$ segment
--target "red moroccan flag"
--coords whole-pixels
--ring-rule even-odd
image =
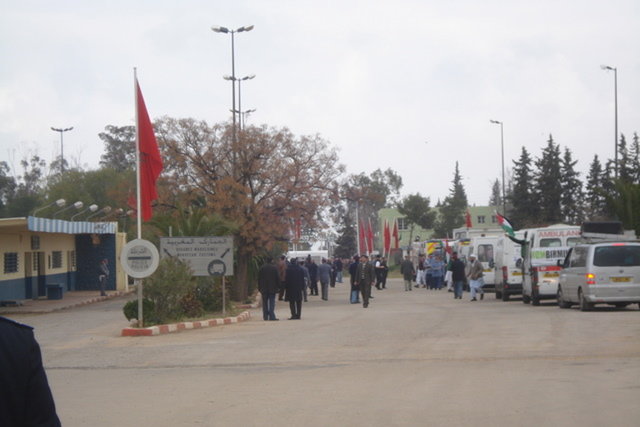
[[[369,218],[368,220],[367,236],[368,252],[371,253],[374,249],[374,239],[371,222]]]
[[[156,182],[163,168],[163,165],[152,125],[148,114],[140,87],[136,77],[137,101],[137,128],[139,145],[140,165],[140,191],[142,218],[145,221],[150,220],[153,214],[151,205],[152,201],[158,198],[156,187]]]
[[[399,235],[397,219],[395,220],[394,221],[394,225],[392,233],[392,237],[394,238],[394,248],[399,248]]]
[[[467,228],[471,228],[473,227],[472,224],[471,215],[468,209],[467,210],[465,217],[466,225]]]
[[[362,222],[363,221],[359,221],[359,228],[358,226],[359,232],[359,245],[360,255],[365,254],[367,251],[367,245],[365,235],[365,228]]]
[[[389,224],[387,220],[385,219],[384,225],[384,229],[383,233],[384,237],[384,252],[385,254],[389,253],[390,249],[391,241],[391,236]]]

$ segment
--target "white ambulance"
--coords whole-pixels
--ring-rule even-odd
[[[465,239],[461,239],[457,242],[456,249],[460,258],[466,263],[470,254],[474,254],[482,264],[483,268],[483,275],[484,285],[483,290],[492,292],[495,288],[495,273],[494,268],[496,244],[501,237],[497,235],[482,235]]]
[[[566,257],[570,247],[575,246],[580,240],[580,227],[563,224],[557,224],[547,227],[521,230],[525,236],[526,247],[524,252],[523,265],[522,302],[528,304],[539,305],[542,299],[555,299],[557,294],[558,280],[561,268],[557,263]]]

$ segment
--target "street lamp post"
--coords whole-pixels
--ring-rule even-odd
[[[57,128],[51,127],[51,130],[60,133],[61,154],[60,153],[61,161],[61,171],[64,172],[64,164],[63,145],[63,133],[69,131],[73,129],[73,127],[63,128]]]
[[[614,162],[615,178],[618,179],[618,113],[617,90],[617,68],[605,65],[601,65],[601,68],[606,71],[614,71],[614,86],[615,120],[615,126],[614,149]]]
[[[222,76],[226,80],[232,80],[238,82],[238,109],[233,111],[235,117],[236,112],[239,116],[239,128],[242,132],[243,126],[241,112],[242,112],[241,103],[241,82],[255,78],[255,74],[250,75],[241,78],[236,78],[232,76]]]
[[[500,125],[501,133],[501,154],[502,176],[502,197],[503,211],[502,215],[506,215],[506,208],[505,185],[505,180],[504,157],[504,149],[503,126],[503,122],[495,120],[490,120],[491,123]]]
[[[210,27],[212,31],[220,33],[231,33],[231,47],[232,69],[232,74],[230,79],[232,82],[232,126],[232,135],[234,146],[236,141],[236,120],[235,93],[235,59],[234,36],[236,32],[238,33],[243,32],[250,31],[255,27],[252,25],[248,26],[245,26],[238,28],[235,30],[231,30],[225,27],[217,26]],[[235,146],[234,151],[235,153]]]

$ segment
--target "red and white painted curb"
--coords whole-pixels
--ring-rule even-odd
[[[186,322],[182,322],[174,324],[160,325],[144,328],[124,328],[122,331],[122,336],[152,336],[176,332],[193,329],[198,329],[236,323],[250,319],[251,315],[249,311],[246,311],[235,317],[218,318],[200,321]]]

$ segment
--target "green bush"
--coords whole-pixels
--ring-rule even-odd
[[[199,317],[203,315],[204,311],[202,302],[198,300],[196,293],[194,289],[182,298],[181,303],[183,313],[186,317],[193,318]]]
[[[128,302],[124,305],[123,310],[124,314],[128,321],[132,319],[138,319],[138,300],[133,300]],[[143,299],[143,317],[146,319],[153,319],[156,317],[154,311],[154,306],[153,302],[147,299]]]
[[[166,257],[161,260],[155,273],[143,281],[143,292],[144,298],[149,300],[153,303],[154,307],[155,320],[159,323],[167,323],[171,321],[181,320],[185,316],[183,304],[182,303],[186,296],[195,291],[196,284],[192,277],[192,272],[189,266],[185,262],[173,257]]]
[[[217,312],[222,311],[222,279],[219,277],[197,277],[196,294],[197,298],[202,304],[204,311],[209,312]],[[229,309],[234,305],[230,303],[229,281],[226,284],[227,289],[226,296],[226,308]]]

